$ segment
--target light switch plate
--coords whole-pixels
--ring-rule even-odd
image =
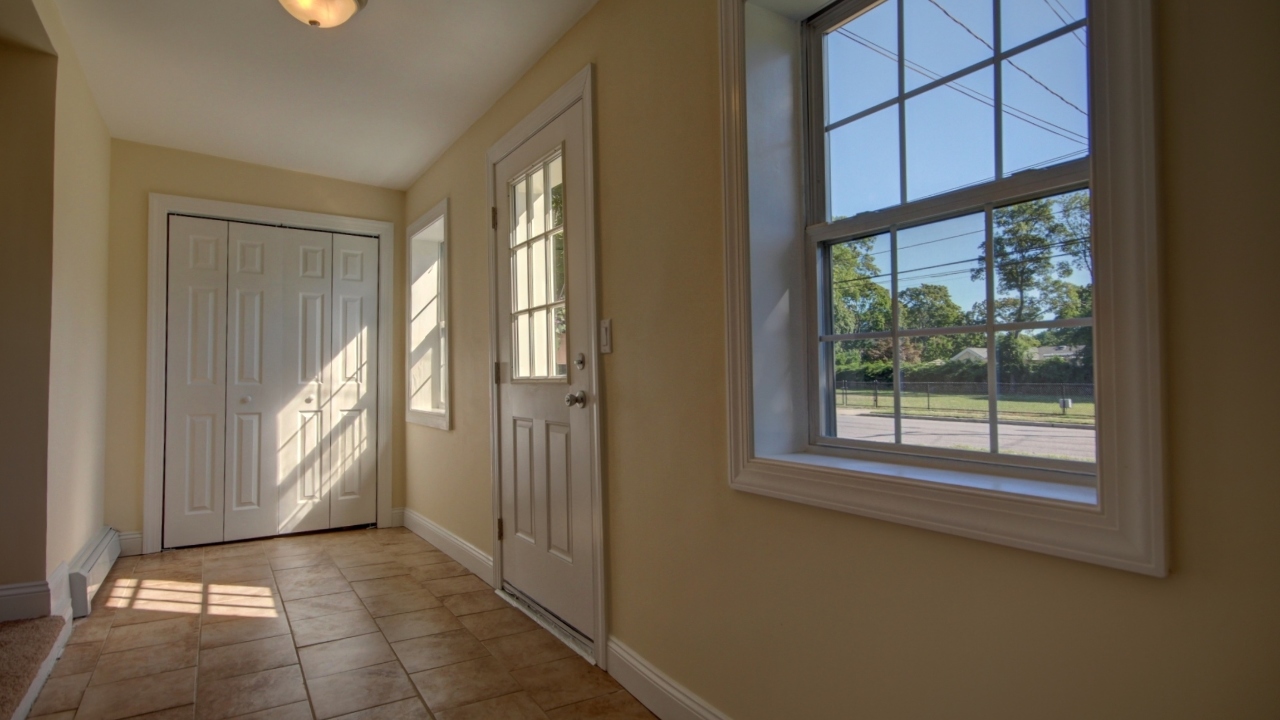
[[[599,333],[600,351],[601,354],[608,354],[612,353],[612,340],[611,319],[600,320],[600,329]]]

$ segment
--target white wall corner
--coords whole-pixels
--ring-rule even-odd
[[[493,585],[493,562],[492,557],[449,531],[409,508],[403,508],[403,524],[410,530],[445,553],[479,577]]]
[[[134,556],[143,554],[143,533],[134,531],[136,532],[120,532],[118,535],[120,550],[119,556],[123,557]]]
[[[400,507],[398,508],[393,508],[391,512],[390,527],[400,527],[404,526],[405,508]]]
[[[73,560],[69,570],[70,601],[75,618],[83,617],[89,614],[92,599],[116,560],[121,555],[120,534],[112,528],[104,526],[81,550]]]
[[[611,637],[608,642],[609,673],[627,690],[651,711],[663,720],[731,720],[728,716],[668,676],[619,640]]]

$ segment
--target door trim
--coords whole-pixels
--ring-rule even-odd
[[[378,339],[378,372],[377,523],[380,528],[395,525],[392,508],[394,461],[392,422],[393,382],[393,336],[395,325],[395,223],[152,193],[149,198],[148,262],[147,353],[145,411],[143,553],[159,552],[162,548],[164,462],[168,220],[170,213],[234,222],[239,221],[378,237],[379,242]]]
[[[593,65],[589,64],[510,130],[488,150],[486,161],[487,198],[491,208],[496,206],[498,180],[496,167],[504,158],[578,102],[583,102],[584,165],[586,179],[585,236],[588,263],[586,303],[589,316],[591,356],[595,364],[589,391],[595,402],[591,404],[590,439],[592,450],[592,515],[594,564],[593,576],[596,625],[594,629],[594,660],[601,669],[606,669],[608,637],[604,516],[603,463],[601,428],[603,400],[600,391],[601,368],[598,335],[598,305],[596,243],[596,197],[594,155]],[[490,387],[491,433],[493,574],[491,584],[501,590],[503,575],[502,545],[498,538],[497,526],[501,513],[501,465],[498,439],[501,426],[498,387],[491,379]],[[498,362],[497,261],[496,248],[497,230],[491,226],[488,236],[490,299],[490,368]]]

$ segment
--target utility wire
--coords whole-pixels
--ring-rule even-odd
[[[1066,104],[1073,108],[1082,114],[1088,116],[1087,112],[1051,88],[1028,71],[1017,64],[1011,59],[1005,59],[1010,65],[1025,75],[1034,82]],[[954,16],[939,4],[938,0],[927,0],[954,23],[958,25],[993,52],[997,52],[994,47],[965,24]]]
[[[1058,0],[1042,0],[1064,26],[1071,23],[1069,22],[1074,22],[1074,18],[1064,5]],[[1083,47],[1087,47],[1085,41],[1075,32],[1070,33]],[[1054,7],[1054,3],[1063,9],[1061,14]],[[1064,12],[1067,17],[1063,17]]]

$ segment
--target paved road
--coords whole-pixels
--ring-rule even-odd
[[[1029,425],[999,424],[1000,447],[1002,451],[1018,454],[1067,458],[1094,462],[1096,455],[1095,429],[1085,428]],[[932,447],[944,447],[984,451],[989,448],[988,427],[986,423],[933,419],[903,418],[903,443]],[[894,438],[894,426],[892,418],[869,414],[865,410],[839,409],[837,419],[838,435],[843,438],[893,443]]]

